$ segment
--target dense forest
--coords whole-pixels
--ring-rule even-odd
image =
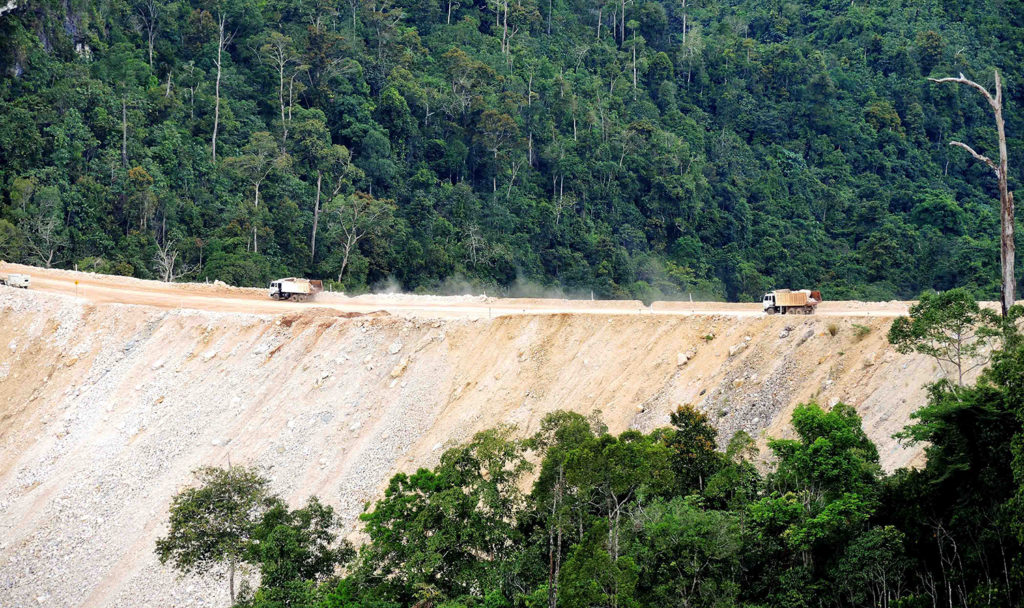
[[[0,259],[169,280],[185,278],[254,286],[280,274],[322,277],[351,292],[386,284],[413,290],[479,289],[512,294],[538,289],[644,299],[681,294],[744,300],[773,287],[820,287],[828,298],[893,298],[963,285],[984,299],[998,295],[998,201],[992,172],[947,141],[959,138],[991,156],[996,139],[991,115],[981,96],[972,90],[930,83],[924,77],[963,74],[991,87],[994,68],[1005,76],[1012,186],[1021,178],[1024,6],[1020,1],[882,0],[877,2],[744,0],[265,0],[16,0],[0,14]]]
[[[334,512],[315,497],[294,510],[273,494],[258,470],[241,466],[201,469],[197,484],[174,497],[167,536],[156,543],[161,560],[185,572],[220,573],[244,567],[258,574],[258,586],[229,584],[237,608],[588,608],[1011,607],[1024,605],[1024,345],[1012,328],[1002,335],[994,315],[979,308],[962,289],[927,298],[889,332],[900,350],[915,350],[966,364],[992,363],[974,385],[961,385],[955,370],[930,389],[930,398],[900,437],[925,445],[926,466],[883,474],[878,454],[853,407],[840,404],[826,410],[814,404],[798,406],[792,414],[793,438],[769,440],[770,461],[761,464],[754,440],[742,431],[721,445],[709,418],[689,405],[678,408],[667,428],[610,434],[598,417],[559,411],[546,416],[534,436],[521,440],[508,426],[491,429],[444,453],[436,467],[393,476],[382,497],[361,515],[365,543],[357,550],[339,539]],[[964,344],[947,330],[974,327],[976,339]],[[1018,305],[1011,314],[1018,322],[1024,311]]]

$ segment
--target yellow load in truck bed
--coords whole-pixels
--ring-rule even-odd
[[[821,300],[820,292],[808,290],[800,290],[794,291],[787,289],[783,289],[774,291],[776,306],[794,307],[811,306],[816,306]]]

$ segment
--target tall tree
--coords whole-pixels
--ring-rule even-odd
[[[278,77],[278,96],[281,127],[281,148],[283,153],[287,142],[289,123],[286,116],[285,89],[286,72],[293,64],[297,64],[299,58],[291,38],[278,32],[273,32],[268,35],[266,43],[261,46],[260,51],[264,61],[268,63],[276,70]],[[291,101],[291,95],[289,95],[289,104]]]
[[[290,156],[280,152],[269,132],[255,132],[242,150],[242,156],[227,158],[227,165],[248,181],[253,188],[254,196],[252,227],[252,251],[258,253],[257,234],[258,215],[260,211],[260,190],[262,185],[272,172],[286,168],[291,162]]]
[[[1008,172],[1007,145],[1003,115],[1003,89],[999,71],[994,69],[995,93],[990,93],[986,87],[964,77],[962,73],[957,77],[950,77],[930,80],[937,83],[955,83],[970,86],[982,94],[992,109],[996,125],[998,139],[999,159],[998,163],[979,153],[963,142],[953,141],[949,145],[960,147],[967,151],[976,159],[984,163],[994,171],[998,181],[1001,215],[1000,245],[1001,261],[1001,299],[1002,314],[1005,318],[1015,301],[1015,274],[1014,269],[1015,247],[1014,237],[1015,219],[1013,194],[1008,188]]]
[[[156,552],[162,564],[170,563],[184,574],[207,572],[215,565],[227,563],[231,603],[235,602],[235,571],[238,564],[246,559],[250,549],[249,543],[261,522],[264,513],[279,502],[271,493],[268,481],[253,468],[236,465],[228,468],[204,467],[193,472],[199,486],[187,488],[173,497],[170,509],[170,523],[167,535],[156,541]]]
[[[215,163],[217,159],[217,139],[219,127],[221,98],[220,93],[224,56],[226,50],[233,40],[236,32],[228,29],[228,21],[229,17],[226,10],[222,5],[218,5],[217,14],[217,29],[218,33],[216,58],[214,62],[216,68],[215,89],[215,104],[214,121],[211,139],[211,160]]]
[[[356,192],[350,195],[339,195],[332,200],[327,209],[331,224],[340,234],[342,258],[338,272],[338,282],[342,281],[346,269],[358,243],[370,233],[382,230],[384,226],[391,223],[391,218],[396,208],[393,199],[379,199],[367,193]]]

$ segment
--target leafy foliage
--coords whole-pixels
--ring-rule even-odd
[[[982,100],[925,81],[926,76],[964,73],[982,79],[998,66],[1008,82],[1009,158],[1024,158],[1024,148],[1012,128],[1022,121],[1014,82],[1021,81],[1022,31],[1017,3],[884,0],[870,3],[674,2],[485,1],[275,2],[172,0],[112,0],[103,4],[22,2],[0,20],[0,255],[6,259],[155,278],[182,276],[252,285],[281,274],[334,278],[353,291],[392,279],[407,289],[438,289],[463,279],[477,288],[512,292],[529,283],[605,297],[655,298],[690,292],[698,297],[753,299],[772,286],[815,286],[831,298],[893,298],[959,286],[989,299],[998,293],[996,185],[981,166],[945,144],[952,139],[974,142],[985,153],[996,144]],[[377,202],[387,209],[354,239],[345,212]]]
[[[173,501],[171,534],[158,542],[158,554],[185,571],[202,571],[225,559],[241,559],[260,566],[260,588],[243,592],[239,606],[265,608],[283,606],[388,608],[411,605],[462,608],[675,606],[679,607],[904,606],[1018,606],[1024,599],[1024,349],[1017,325],[1022,311],[1015,309],[1000,330],[1003,341],[974,385],[956,386],[945,380],[929,386],[929,398],[900,437],[925,444],[926,465],[886,475],[853,407],[841,403],[827,410],[813,403],[797,406],[792,415],[793,438],[767,441],[774,461],[763,474],[752,464],[759,450],[751,436],[738,432],[721,452],[707,416],[688,406],[673,413],[671,428],[610,434],[598,417],[558,411],[545,416],[534,436],[517,440],[511,427],[497,427],[445,452],[435,469],[395,475],[381,500],[362,515],[368,539],[352,568],[338,569],[353,557],[349,545],[335,542],[333,512],[315,499],[294,512],[266,493],[266,482],[247,469],[200,470],[203,487],[184,491]],[[951,315],[972,315],[976,323],[986,323],[970,295],[960,292],[924,299],[911,318],[894,324],[893,338],[904,339],[903,329],[927,322],[949,323]],[[533,461],[540,465],[528,495],[522,489]]]
[[[902,353],[917,352],[933,357],[946,371],[947,375],[955,375],[958,384],[963,385],[964,375],[988,363],[991,345],[1000,334],[1001,321],[994,311],[982,308],[966,290],[959,288],[938,294],[923,294],[918,302],[911,307],[909,317],[898,317],[889,329],[888,340]]]

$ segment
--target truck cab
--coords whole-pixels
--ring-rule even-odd
[[[6,275],[0,275],[0,285],[5,285],[18,288],[28,289],[30,285],[30,276],[26,274],[8,274]]]
[[[271,298],[276,299],[281,299],[283,294],[282,285],[282,280],[276,280],[269,283],[269,294]]]
[[[777,309],[775,296],[774,292],[765,293],[762,299],[762,307],[764,312],[768,312],[770,314],[774,314]]]

